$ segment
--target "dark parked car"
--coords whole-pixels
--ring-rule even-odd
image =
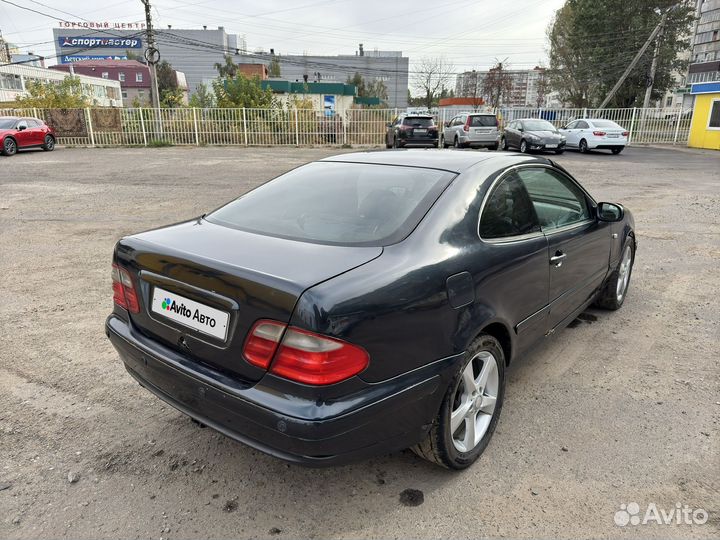
[[[540,119],[521,119],[509,122],[505,128],[501,140],[501,149],[506,150],[513,148],[517,148],[523,153],[527,153],[531,151],[553,151],[557,154],[561,154],[565,151],[566,141],[566,137],[551,123],[546,120]]]
[[[209,214],[185,222],[122,238],[116,245],[112,265],[114,308],[105,329],[130,374],[144,387],[192,418],[252,447],[287,460],[314,465],[327,465],[409,447],[428,459],[455,470],[467,467],[483,452],[495,428],[503,402],[506,365],[540,339],[565,326],[592,302],[609,309],[619,309],[626,297],[636,248],[633,217],[619,204],[597,203],[564,169],[547,159],[517,155],[412,151],[345,154],[310,163],[282,175]]]
[[[387,124],[386,143],[386,148],[398,148],[410,145],[438,147],[438,128],[432,115],[417,115],[402,115],[398,117],[392,122]]]
[[[46,125],[43,121],[36,118],[25,118],[10,116],[0,117],[0,154],[7,156],[12,156],[19,150],[34,148],[41,148],[47,151],[51,151],[55,148],[56,138],[53,129]]]

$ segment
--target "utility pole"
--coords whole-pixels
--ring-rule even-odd
[[[618,81],[605,98],[599,107],[601,110],[607,105],[624,82],[627,77],[637,64],[644,54],[649,46],[662,30],[669,13],[673,8],[671,8],[663,14],[659,24],[655,28],[622,75]]]
[[[656,38],[654,52],[651,65],[650,73],[643,104],[643,109],[648,109],[650,102],[652,92],[657,68],[660,46],[660,42],[662,35],[665,22],[664,16],[659,25],[659,30]]]
[[[156,65],[160,58],[160,54],[155,45],[155,38],[152,23],[150,0],[141,0],[145,7],[146,23],[146,35],[147,45],[145,53],[145,58],[150,66],[152,85],[152,107],[159,110],[160,104]]]

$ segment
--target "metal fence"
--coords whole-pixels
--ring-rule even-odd
[[[85,146],[217,145],[260,146],[306,146],[331,145],[376,146],[384,144],[387,125],[400,111],[396,109],[351,109],[328,117],[326,111],[306,109],[199,108],[159,109],[146,108],[108,109],[89,108],[85,109],[35,109],[7,110],[2,113],[42,118],[57,131],[59,144]],[[679,109],[568,109],[512,108],[497,111],[502,124],[518,118],[544,118],[559,127],[576,118],[601,118],[615,121],[630,132],[629,142],[637,144],[687,144],[692,112]],[[440,126],[454,116],[457,112],[441,111],[433,115]]]

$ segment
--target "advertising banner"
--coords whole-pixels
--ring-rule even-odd
[[[125,55],[115,55],[111,56],[103,55],[65,55],[61,57],[61,63],[65,64],[75,62],[87,60],[126,60],[129,58]]]
[[[85,37],[81,36],[71,37],[59,36],[58,41],[61,48],[120,48],[124,49],[133,48],[142,48],[142,40],[135,38],[109,37]]]

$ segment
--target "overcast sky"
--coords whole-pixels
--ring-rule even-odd
[[[546,60],[546,29],[555,11],[564,4],[564,0],[424,0],[403,1],[373,0],[266,0],[259,2],[228,0],[152,0],[154,25],[164,28],[195,28],[224,26],[227,32],[244,36],[249,50],[274,48],[278,54],[354,54],[360,42],[366,50],[400,50],[411,59],[411,66],[424,57],[443,57],[453,63],[457,71],[488,68],[496,59],[505,60],[514,68],[530,68]],[[75,21],[87,20],[137,22],[144,21],[144,9],[141,0],[107,1],[107,6],[101,8],[87,0],[8,0],[14,3],[51,15],[47,17],[21,9],[0,0],[0,29],[7,40],[27,50],[50,57],[55,55],[51,29],[57,25],[59,19]]]

